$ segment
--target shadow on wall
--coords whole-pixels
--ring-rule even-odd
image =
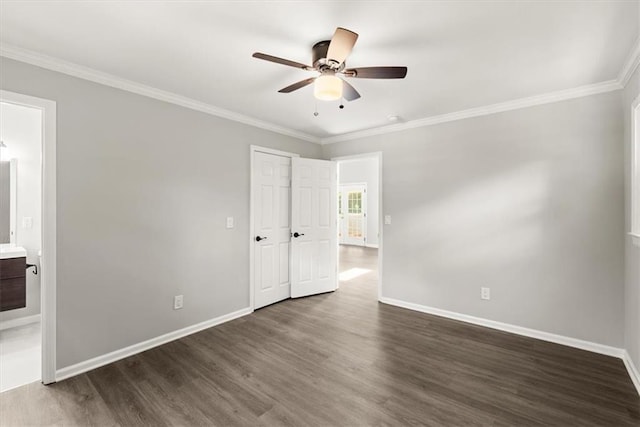
[[[492,260],[497,260],[500,264],[513,262],[523,258],[527,258],[536,253],[543,244],[544,234],[544,227],[542,222],[538,220],[548,204],[549,190],[548,168],[544,162],[521,166],[517,169],[475,181],[435,201],[430,201],[428,206],[419,206],[407,213],[413,217],[421,217],[428,228],[428,243],[431,254],[429,262],[437,263],[441,268],[467,268],[474,265],[485,265]]]
[[[623,158],[620,144],[615,144],[621,133],[621,122],[617,119],[619,100],[614,93],[596,98],[583,99],[468,121],[406,131],[397,135],[396,139],[382,142],[384,157],[384,210],[393,216],[393,224],[384,228],[385,248],[382,292],[385,297],[619,347],[621,338],[622,288],[623,184],[621,167]],[[481,300],[480,287],[491,287],[491,301]]]

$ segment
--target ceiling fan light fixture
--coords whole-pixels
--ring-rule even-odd
[[[332,74],[320,75],[315,81],[314,90],[314,95],[316,99],[326,101],[331,101],[340,99],[342,97],[343,85],[342,79]]]
[[[331,40],[323,40],[316,43],[312,48],[312,66],[259,52],[253,53],[253,57],[259,59],[300,69],[320,73],[315,77],[305,79],[280,89],[278,93],[290,93],[314,83],[314,97],[319,100],[333,101],[342,98],[347,101],[354,101],[361,97],[357,90],[348,82],[349,78],[380,79],[401,79],[406,77],[408,67],[402,66],[387,66],[363,67],[347,69],[345,60],[350,55],[358,37],[357,33],[338,26]]]

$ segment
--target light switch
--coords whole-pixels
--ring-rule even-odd
[[[233,228],[234,226],[234,217],[227,217],[226,220],[226,228],[229,229]]]
[[[384,224],[386,225],[390,225],[391,223],[391,215],[385,215],[384,218]]]
[[[32,217],[23,217],[22,223],[22,227],[25,229],[31,229],[33,226],[33,221]]]

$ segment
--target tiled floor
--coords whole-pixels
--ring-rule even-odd
[[[30,324],[0,331],[0,393],[16,387],[41,380],[41,324],[38,322]]]

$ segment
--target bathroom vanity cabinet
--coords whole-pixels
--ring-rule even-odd
[[[16,257],[12,258],[0,259],[0,311],[4,311],[26,307],[26,257]]]

